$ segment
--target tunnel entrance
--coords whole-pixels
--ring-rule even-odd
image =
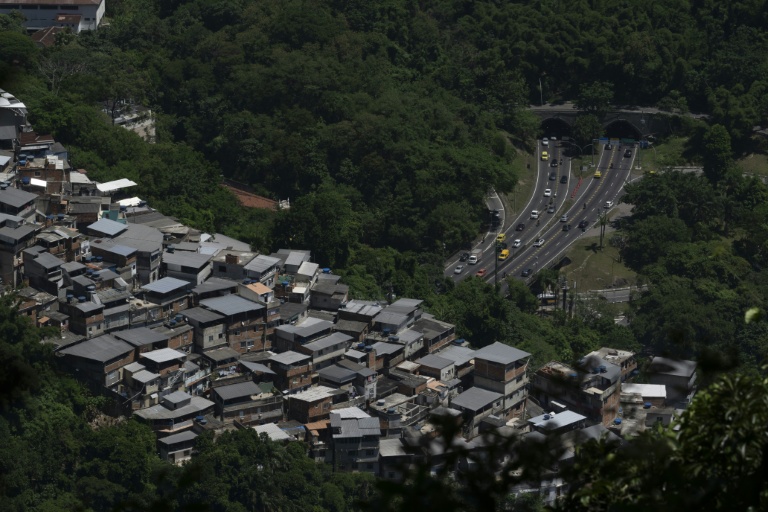
[[[605,133],[608,138],[617,139],[632,139],[639,140],[641,137],[641,133],[634,125],[627,121],[619,119],[610,123],[605,128]]]
[[[542,136],[550,138],[555,136],[558,140],[562,140],[562,137],[571,135],[571,126],[564,120],[557,118],[548,118],[541,122]]]

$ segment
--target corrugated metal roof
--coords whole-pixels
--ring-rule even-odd
[[[465,364],[475,357],[475,350],[466,347],[450,346],[436,353],[439,356],[452,361],[458,366]]]
[[[200,307],[197,307],[184,310],[182,314],[188,318],[196,322],[201,323],[215,322],[219,321],[223,321],[225,317],[207,309]]]
[[[320,378],[339,384],[343,384],[354,380],[356,373],[352,370],[335,365],[332,365],[317,371]]]
[[[451,406],[458,406],[468,410],[476,411],[483,408],[497,400],[503,398],[503,395],[476,387],[473,387],[454,398],[451,402]]]
[[[259,255],[252,259],[244,268],[254,272],[263,273],[273,266],[278,265],[281,261],[280,259],[268,256],[263,255]]]
[[[156,350],[142,353],[140,358],[145,358],[157,363],[161,363],[170,361],[176,359],[184,359],[187,355],[184,353],[173,349],[167,348],[163,348]]]
[[[138,185],[136,183],[130,180],[124,178],[121,179],[100,184],[97,185],[97,189],[102,192],[108,192],[125,188],[126,188]]]
[[[134,414],[147,420],[166,420],[187,417],[200,413],[214,406],[214,402],[199,396],[192,396],[189,404],[176,409],[169,409],[160,404],[144,409],[139,410],[134,412]]]
[[[240,364],[249,370],[255,372],[267,374],[276,375],[274,372],[265,365],[261,363],[251,362],[250,361],[240,360]]]
[[[504,344],[499,341],[475,351],[475,359],[482,359],[503,364],[508,364],[523,359],[529,358],[532,354]]]
[[[106,218],[103,218],[88,226],[87,229],[91,231],[95,231],[111,237],[119,234],[127,229],[126,224],[114,221]]]
[[[288,255],[285,262],[285,266],[298,266],[305,261],[309,259],[309,255],[303,252],[295,251],[291,251]]]
[[[303,346],[309,350],[315,351],[325,349],[341,343],[347,345],[343,348],[346,349],[346,348],[353,338],[345,334],[337,332],[318,339],[312,342],[306,344]]]
[[[38,196],[35,194],[14,188],[8,188],[0,191],[0,203],[6,204],[15,208],[19,208],[34,201]]]
[[[213,277],[212,277],[192,289],[192,292],[196,294],[202,294],[210,292],[232,289],[236,289],[239,284],[235,281]]]
[[[191,441],[197,438],[198,434],[191,430],[187,430],[182,432],[158,439],[158,443],[169,446],[170,445],[183,442]]]
[[[129,257],[134,254],[138,252],[136,248],[123,245],[115,245],[104,249],[108,252],[119,255],[125,257]]]
[[[373,345],[374,350],[376,350],[376,355],[387,355],[395,353],[398,351],[403,349],[403,346],[389,343],[382,342],[378,342]]]
[[[441,370],[447,367],[454,365],[453,361],[439,356],[434,354],[429,354],[417,360],[416,362],[424,366],[431,368],[435,368]]]
[[[105,362],[126,355],[134,350],[133,346],[110,335],[103,335],[98,337],[90,339],[78,344],[69,346],[59,351],[58,353],[67,355],[101,362]]]
[[[271,355],[270,360],[281,364],[290,365],[301,362],[307,362],[312,358],[308,355],[298,353],[290,350],[279,354]]]
[[[253,381],[248,381],[240,383],[217,387],[212,390],[224,400],[229,400],[234,398],[247,397],[253,395],[261,395],[261,390]]]
[[[164,294],[190,287],[192,283],[171,277],[164,277],[152,283],[145,285],[141,288],[142,290],[154,293]]]
[[[163,262],[166,264],[172,264],[199,269],[207,265],[211,258],[211,255],[196,253],[197,252],[177,251],[170,253],[166,251],[163,254]]]
[[[224,315],[229,316],[247,312],[258,311],[264,309],[263,305],[254,302],[236,295],[228,295],[224,296],[201,300],[200,305]]]
[[[165,341],[166,343],[169,339],[169,337],[163,334],[153,331],[145,326],[133,329],[111,333],[114,337],[127,342],[135,346],[141,346]]]

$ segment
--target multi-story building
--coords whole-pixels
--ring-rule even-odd
[[[283,399],[282,395],[272,393],[271,388],[265,389],[251,381],[214,387],[211,396],[216,405],[215,413],[225,423],[236,421],[245,425],[258,425],[280,421],[283,416]]]
[[[333,466],[336,471],[353,472],[366,472],[377,475],[379,471],[379,443],[381,434],[380,421],[378,417],[372,417],[357,407],[337,409],[330,413],[331,434],[333,454]]]
[[[474,354],[474,386],[501,394],[504,396],[502,416],[508,419],[522,416],[527,392],[528,383],[527,368],[531,355],[528,353],[505,344],[497,342],[477,350]]]
[[[224,296],[201,300],[200,305],[205,308],[225,317],[225,322],[227,341],[230,347],[242,354],[253,351],[263,351],[271,348],[271,341],[266,336],[266,309],[264,305],[248,300],[237,295],[226,295]]]
[[[615,349],[606,347],[603,347],[598,350],[592,352],[586,355],[585,360],[594,357],[601,359],[617,366],[621,369],[621,380],[624,382],[638,373],[638,365],[635,357],[635,353],[628,351]]]
[[[108,334],[64,347],[55,353],[56,355],[63,358],[65,363],[73,369],[76,376],[101,386],[108,387],[114,387],[121,379],[121,369],[135,360],[135,347]]]
[[[696,391],[696,382],[697,378],[696,369],[697,363],[694,361],[673,359],[661,357],[654,357],[647,370],[649,377],[649,383],[654,384],[666,385],[667,399],[668,404],[679,408],[683,408],[687,407]]]
[[[462,412],[463,422],[463,431],[464,437],[469,438],[476,436],[479,432],[481,421],[490,416],[501,416],[504,411],[504,396],[500,393],[490,391],[477,387],[473,387],[460,394],[451,400],[450,407]]]
[[[269,360],[271,370],[275,372],[276,376],[275,385],[279,390],[288,391],[308,387],[312,381],[312,369],[311,356],[292,351],[288,351],[270,356]]]
[[[195,347],[198,352],[203,352],[227,346],[226,329],[226,317],[215,312],[202,307],[195,307],[184,311],[183,315],[186,320],[194,329],[194,343]]]
[[[584,364],[584,369],[580,372],[564,364],[557,362],[549,362],[531,376],[530,394],[544,410],[558,411],[567,409],[585,416],[592,423],[598,423],[608,427],[617,417],[621,391],[621,369],[617,366],[596,358],[591,358]]]

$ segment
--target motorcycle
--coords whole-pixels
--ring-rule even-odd
[[[610,169],[614,168],[613,167],[613,163],[611,162],[609,166]]]

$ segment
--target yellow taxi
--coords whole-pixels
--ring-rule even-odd
[[[546,151],[542,151],[541,156],[541,160],[543,161],[547,161],[549,158],[548,152]]]
[[[499,233],[496,238],[496,241],[500,243],[505,241],[506,239],[506,234],[502,233]]]
[[[594,178],[598,179],[602,177],[602,174],[600,170],[596,170],[594,174]]]

